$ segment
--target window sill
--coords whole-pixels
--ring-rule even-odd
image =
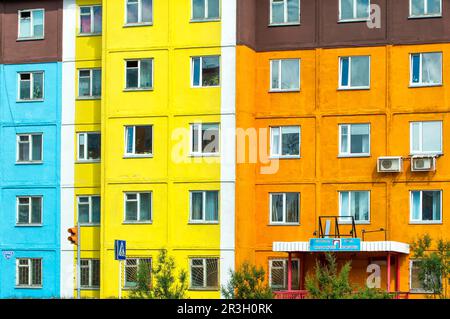
[[[288,22],[286,23],[272,23],[268,24],[268,27],[284,27],[295,26],[299,26],[302,24],[299,22]]]
[[[270,88],[269,93],[299,93],[301,92],[300,88],[296,88],[298,89],[293,89],[277,90],[271,89]]]
[[[14,164],[19,165],[42,165],[43,163],[43,161],[37,161],[35,162],[17,162]]]
[[[418,16],[411,15],[407,18],[409,19],[419,19],[436,18],[442,18],[442,14],[432,14],[428,15],[416,15]]]
[[[44,37],[34,37],[32,38],[17,38],[16,40],[17,42],[30,41],[36,41],[43,40],[46,38]]]
[[[101,160],[78,160],[74,163],[77,164],[96,164],[101,163]]]
[[[370,18],[353,18],[351,19],[340,19],[339,18],[338,23],[354,23],[363,22],[367,22],[371,21]]]
[[[290,227],[295,226],[300,226],[300,223],[269,223],[268,226],[289,226],[287,227],[292,226]]]
[[[80,227],[99,227],[100,225],[100,223],[96,223],[88,224],[80,223]]]
[[[409,224],[412,225],[443,225],[443,222],[441,221],[410,221]]]
[[[44,287],[40,286],[15,286],[15,289],[37,289],[35,290],[39,289],[41,289]]]
[[[42,102],[45,100],[43,99],[29,99],[21,100],[23,99],[20,99],[16,100],[16,103],[33,103]]]
[[[344,155],[338,155],[337,158],[369,158],[372,156],[369,154],[348,154]]]
[[[409,88],[421,88],[438,87],[442,87],[443,85],[442,83],[432,84],[411,84],[410,82]]]
[[[221,18],[212,18],[210,19],[207,18],[203,19],[190,19],[190,23],[201,23],[216,22],[220,22],[221,20]]]
[[[371,225],[371,222],[369,221],[355,221],[355,225]],[[351,222],[343,221],[338,221],[338,224],[341,225],[352,225],[352,223]],[[340,217],[342,216],[337,216]]]
[[[80,290],[83,291],[98,291],[101,289],[98,287],[80,287]]]
[[[370,86],[368,87],[340,87],[336,90],[339,91],[365,91],[370,90]]]
[[[95,37],[102,36],[102,33],[81,33],[77,34],[77,37]]]
[[[427,157],[440,157],[444,155],[444,153],[440,152],[428,152],[426,153],[410,153],[410,157],[416,156]]]
[[[213,85],[215,86],[191,86],[192,89],[202,89],[215,88],[219,88],[222,86],[218,85]]]
[[[75,99],[78,100],[101,100],[101,97],[100,96],[96,97],[98,96],[87,96],[85,97],[79,96]]]
[[[152,221],[144,222],[135,222],[129,221],[125,221],[121,223],[123,224],[121,225],[152,225],[153,223]]]
[[[125,28],[136,27],[153,26],[153,22],[140,22],[138,23],[127,23],[122,26]]]
[[[190,221],[189,220],[188,225],[217,225],[221,224],[217,221],[210,221],[212,222],[207,221],[203,222],[204,221]]]
[[[292,160],[301,159],[301,156],[294,155],[292,156],[270,156],[269,159],[272,160]]]
[[[425,290],[413,289],[415,290],[410,290],[409,293],[412,294],[435,294],[431,291],[427,291]]]
[[[151,88],[125,88],[124,87],[123,92],[143,92],[152,91],[155,89]]]
[[[29,228],[37,227],[41,227],[44,225],[42,224],[16,224],[15,227],[24,228],[26,228],[31,227]]]
[[[219,291],[219,290],[218,286],[217,288],[203,288],[191,287],[190,286],[189,291],[209,291],[214,292]]]
[[[220,157],[220,154],[219,153],[203,154],[199,154],[191,153],[189,156],[193,158],[211,157]]]
[[[153,158],[153,154],[148,154],[150,155],[125,155],[124,154],[123,159],[140,159]]]

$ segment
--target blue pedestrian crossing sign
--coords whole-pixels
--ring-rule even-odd
[[[115,240],[115,260],[126,260],[126,241],[124,240]]]

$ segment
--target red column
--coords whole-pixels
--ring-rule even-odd
[[[396,292],[399,292],[400,290],[400,267],[399,260],[400,262],[400,257],[398,254],[396,257],[396,287],[395,285]]]
[[[387,259],[387,291],[388,293],[392,290],[390,289],[391,287],[391,254],[392,253],[388,252]]]
[[[287,277],[288,282],[287,285],[288,291],[291,291],[292,289],[292,255],[290,251],[288,254],[288,279]]]

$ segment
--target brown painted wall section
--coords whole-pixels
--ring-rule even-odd
[[[20,1],[7,0],[0,3],[0,34],[1,32],[0,43],[1,50],[0,59],[0,63],[7,64],[42,62],[62,61],[62,22],[63,18],[62,9],[62,0]],[[45,9],[44,28],[44,39],[40,40],[18,41],[18,10],[41,8]]]
[[[270,0],[238,0],[238,25],[237,34],[238,44],[246,45],[257,51],[290,50],[323,47],[372,46],[374,45],[397,44],[431,43],[450,42],[450,0],[443,0],[442,17],[414,19],[409,19],[409,0],[372,0],[371,3],[379,6],[381,11],[381,28],[369,28],[365,22],[338,22],[339,14],[339,0],[300,0],[301,6],[301,25],[287,26],[269,26]]]

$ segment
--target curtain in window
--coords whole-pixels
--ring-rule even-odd
[[[279,67],[280,61],[278,60],[274,60],[276,61],[271,61],[271,69],[272,75],[271,88],[274,89],[279,89],[280,87],[280,80]]]
[[[421,196],[419,191],[413,191],[412,193],[411,191],[412,203],[412,220],[413,220],[417,221],[421,219],[421,209],[420,202],[421,202],[420,198]]]
[[[140,75],[140,87],[143,88],[151,88],[152,86],[152,60],[141,60]]]
[[[127,145],[126,152],[130,154],[133,153],[133,142],[134,144],[133,135],[133,127],[127,127],[126,129],[126,133]]]
[[[91,83],[90,75],[90,71],[88,70],[84,70],[79,72],[79,96],[90,96],[91,92],[90,91],[90,81]]]
[[[127,0],[127,23],[137,23],[138,21],[138,0]]]
[[[127,61],[126,64],[127,64],[126,73],[126,84],[127,88],[138,88],[138,61]]]
[[[31,98],[30,94],[31,86],[31,75],[29,74],[20,74],[20,99],[29,99]]]
[[[355,221],[368,221],[369,219],[369,203],[368,192],[363,191],[365,192],[352,192],[351,205],[351,215],[355,217]]]
[[[19,201],[18,212],[18,223],[21,224],[28,224],[29,222],[29,199],[27,198],[19,198],[18,201]]]
[[[353,124],[355,125],[351,125],[351,154],[365,153],[369,153],[369,129],[370,131],[369,125],[365,124]]]
[[[435,221],[439,221],[441,218],[441,193],[437,191],[433,192],[433,220]]]
[[[35,10],[37,11],[33,11],[33,20],[34,26],[33,24],[34,32],[34,37],[43,37],[44,35],[44,11],[42,10]]]
[[[92,96],[101,96],[101,70],[92,70]]]
[[[99,196],[94,196],[91,198],[92,204],[92,222],[95,223],[100,223],[100,207],[101,203],[100,198]]]
[[[276,24],[279,23],[284,23],[284,1],[280,0],[276,0],[272,1],[272,23]]]
[[[283,127],[282,130],[282,155],[299,155],[300,142],[299,129],[298,127]]]
[[[200,192],[192,192],[191,194],[191,198],[192,204],[191,202],[192,208],[192,219],[195,220],[202,220],[203,218],[203,194]]]
[[[80,33],[91,33],[91,8],[89,7],[80,7]]]
[[[219,18],[220,16],[220,0],[208,0],[208,18],[213,19]]]
[[[19,37],[22,38],[31,37],[31,13],[29,12],[23,12],[19,15],[21,15],[20,22],[20,33]]]
[[[442,122],[423,122],[422,127],[423,137],[422,135],[423,145],[422,150],[425,152],[440,152],[442,143],[441,138]]]
[[[96,33],[101,33],[102,31],[102,7],[100,6],[95,6],[93,7],[94,19],[94,28],[93,32]]]
[[[357,18],[364,18],[369,17],[370,13],[370,9],[369,0],[356,0],[357,4]]]
[[[272,149],[271,154],[274,155],[281,155],[280,150],[280,129],[279,127],[275,127],[271,129],[272,137]]]
[[[343,87],[347,87],[349,84],[349,58],[347,57],[343,58],[341,58],[341,86]]]
[[[34,197],[36,198],[32,198],[32,207],[31,214],[32,212],[31,221],[34,224],[40,224],[41,222],[41,216],[42,198],[38,197]]]
[[[33,99],[39,99],[43,98],[43,73],[34,73],[33,76]]]
[[[205,0],[193,0],[192,3],[193,6],[192,11],[192,18],[195,19],[204,19],[205,17]]]
[[[29,151],[30,145],[27,139],[27,142],[23,142],[19,143],[19,161],[26,161],[30,160],[29,155]],[[22,137],[19,138],[22,140]]]
[[[272,194],[272,222],[283,222],[283,195],[281,194]]]
[[[421,123],[417,122],[413,122],[415,123],[411,123],[412,131],[412,151],[415,152],[420,152],[421,150],[420,140],[421,130]]]
[[[299,87],[300,75],[300,71],[299,60],[284,60],[281,64],[281,72],[282,76],[281,83],[281,89],[298,89]]]
[[[142,22],[146,22],[148,23],[152,22],[153,9],[152,6],[152,0],[142,0]]]
[[[340,192],[341,205],[340,210],[340,215],[343,216],[350,216],[349,205],[349,192]],[[345,218],[340,221],[349,221],[347,220],[349,219]]]
[[[127,221],[137,221],[137,206],[136,195],[127,195],[126,205],[125,209],[126,211],[126,215],[125,217]]]
[[[32,138],[32,160],[37,161],[43,160],[42,159],[42,135],[33,135]]]
[[[298,22],[300,21],[299,8],[299,0],[287,0],[288,12],[287,22],[292,22],[290,23]]]
[[[78,218],[80,223],[89,223],[89,202],[87,197],[82,197],[84,198],[79,198],[78,211]]]
[[[298,223],[299,221],[299,194],[297,193],[287,193],[286,196],[286,222],[291,223]]]
[[[348,153],[348,130],[349,126],[347,125],[341,125],[340,128],[340,133],[341,137],[340,141],[341,145],[341,149],[340,152],[343,153]]]
[[[140,220],[143,221],[150,221],[151,219],[151,194],[149,193],[141,193],[140,196]]]
[[[214,191],[208,191],[210,192],[206,192],[205,219],[208,221],[218,221],[218,192]]]
[[[442,53],[427,53],[422,55],[422,82],[430,84],[437,84],[441,83],[442,71]]]
[[[351,58],[351,87],[366,87],[370,85],[370,58],[366,56],[355,56]]]

